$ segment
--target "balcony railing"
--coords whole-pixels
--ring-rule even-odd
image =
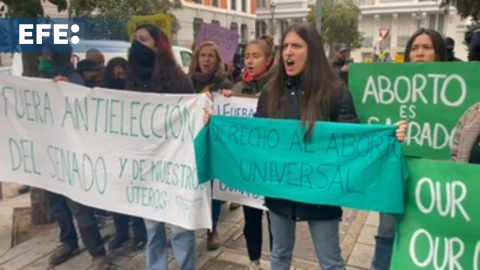
[[[378,1],[380,4],[389,3],[404,3],[419,2],[416,0],[380,0]]]
[[[410,37],[411,36],[398,36],[397,43],[397,47],[405,47]]]
[[[431,3],[439,2],[439,0],[356,0],[358,5],[362,6],[363,5],[370,5],[389,4],[393,4],[412,3],[416,3],[433,2]]]
[[[357,4],[361,6],[364,5],[373,5],[375,4],[375,0],[357,0]]]
[[[373,37],[364,37],[362,41],[362,48],[372,48],[373,46]]]

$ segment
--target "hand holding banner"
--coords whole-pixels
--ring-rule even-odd
[[[0,76],[0,120],[2,131],[0,135],[0,172],[1,181],[12,181],[49,190],[66,196],[80,203],[107,210],[165,222],[191,229],[207,228],[211,227],[210,206],[205,185],[198,184],[193,141],[198,132],[203,126],[201,116],[208,99],[203,95],[170,95],[152,94],[96,88],[92,89],[68,83],[54,83],[50,81],[12,76]]]
[[[197,161],[199,182],[204,182],[213,179],[218,179],[230,187],[254,194],[314,204],[324,204],[391,213],[403,213],[403,193],[406,174],[401,145],[395,138],[395,126],[375,126],[355,124],[323,123],[317,122],[311,142],[305,143],[303,139],[304,132],[299,121],[212,116],[209,124],[199,134],[195,140],[195,149]]]

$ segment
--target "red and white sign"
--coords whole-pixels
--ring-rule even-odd
[[[379,30],[379,34],[382,39],[386,39],[388,37],[390,29],[388,28],[380,28]]]

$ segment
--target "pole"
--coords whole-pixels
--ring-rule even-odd
[[[321,33],[321,27],[322,13],[322,9],[324,1],[325,0],[316,0],[316,18],[315,25],[319,33]]]
[[[416,15],[417,17],[417,30],[421,28],[421,23],[423,18],[421,17],[423,16],[421,11],[419,10]]]
[[[274,11],[271,11],[271,16],[270,29],[270,33],[273,37],[274,35]]]

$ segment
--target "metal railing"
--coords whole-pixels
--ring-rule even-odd
[[[412,3],[427,2],[431,2],[436,3],[434,2],[440,3],[440,1],[438,0],[356,0],[357,4],[361,6],[364,5],[371,5],[386,4],[405,3]]]

